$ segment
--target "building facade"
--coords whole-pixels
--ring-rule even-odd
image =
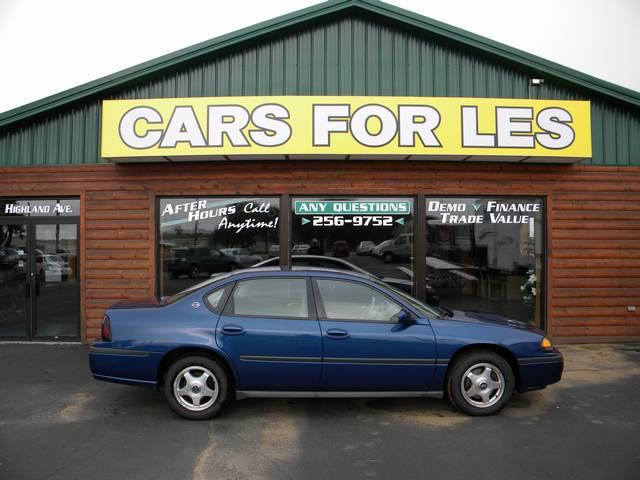
[[[412,13],[373,0],[345,0],[322,4],[206,42],[0,115],[0,337],[4,339],[96,339],[105,308],[120,299],[172,294],[216,273],[259,263],[320,266],[363,271],[420,299],[453,308],[487,311],[538,325],[559,342],[638,341],[640,331],[640,94],[608,83]],[[326,138],[354,137],[324,151],[315,135],[308,149],[283,141],[272,151],[259,145],[275,144],[280,130],[293,143],[299,130],[322,128],[314,115],[308,126],[299,120],[313,105],[345,102],[346,116],[324,116]],[[532,111],[529,124],[510,116],[511,134],[500,137],[498,111],[503,105]],[[401,109],[410,103],[424,109],[411,117],[410,150],[403,150]],[[217,131],[212,126],[213,105],[248,111],[246,123],[226,113],[219,114]],[[565,102],[571,117],[548,116],[547,123],[561,129],[545,132],[543,111]],[[570,130],[574,153],[554,155],[553,146]],[[370,104],[380,107],[364,120],[358,137],[356,112]],[[458,151],[446,149],[448,136],[463,135]],[[387,112],[398,114],[387,119],[397,129],[383,142]],[[479,146],[483,141],[513,149],[507,154]],[[462,115],[461,132],[450,126],[451,111]],[[147,110],[127,125],[131,104]],[[259,115],[256,102],[284,108]],[[536,148],[525,154],[522,147],[535,136]],[[464,150],[468,138],[476,139],[476,150]],[[425,106],[440,111],[434,123]],[[369,150],[366,141],[379,142],[381,149]],[[474,116],[465,117],[465,108],[476,108]],[[476,128],[467,133],[464,118]],[[110,112],[122,108],[114,122]]]

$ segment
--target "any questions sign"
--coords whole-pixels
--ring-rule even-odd
[[[517,160],[573,161],[591,157],[590,106],[586,101],[511,99],[402,97],[364,97],[287,96],[281,97],[245,97],[177,98],[103,101],[102,126],[102,157],[117,160],[188,159],[192,157],[223,158],[227,156],[324,156],[328,155],[373,156],[404,155],[417,158],[459,160],[474,157]]]

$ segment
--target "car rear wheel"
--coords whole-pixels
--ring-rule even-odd
[[[188,356],[178,360],[169,367],[166,373],[163,387],[165,398],[171,409],[181,417],[192,420],[210,419],[216,416],[228,398],[228,378],[223,368],[213,359],[203,356]]]
[[[198,265],[194,265],[190,267],[189,273],[189,277],[191,278],[195,278],[200,276],[200,268]]]
[[[511,398],[514,388],[515,379],[511,366],[503,357],[494,352],[483,350],[477,350],[465,354],[457,360],[453,366],[447,381],[447,391],[449,398],[456,407],[467,414],[477,416],[491,415],[501,410]]]

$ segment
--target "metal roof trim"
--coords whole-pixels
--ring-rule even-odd
[[[173,68],[202,56],[276,32],[333,14],[350,10],[366,12],[404,24],[415,28],[485,52],[493,56],[528,67],[534,70],[616,99],[640,108],[640,93],[569,68],[481,36],[377,0],[331,0],[326,2],[280,16],[162,56],[81,85],[10,110],[0,114],[0,127],[4,127],[31,117],[63,106],[146,77],[164,69]]]

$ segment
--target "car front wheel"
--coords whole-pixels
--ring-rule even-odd
[[[514,388],[515,379],[511,366],[502,356],[490,351],[479,350],[467,353],[457,360],[453,366],[447,381],[447,391],[449,398],[456,407],[467,414],[477,416],[491,415],[501,410],[511,398]]]
[[[215,360],[202,356],[188,356],[180,359],[173,363],[167,370],[163,387],[166,400],[171,409],[181,417],[192,420],[199,420],[210,419],[216,416],[228,398],[228,379],[224,370]]]

